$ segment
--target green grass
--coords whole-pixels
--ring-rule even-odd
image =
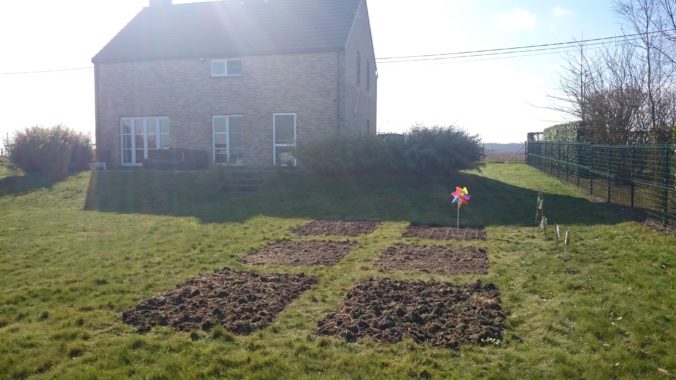
[[[675,300],[673,271],[676,249],[674,238],[617,217],[602,206],[591,203],[566,186],[522,164],[489,164],[482,172],[441,179],[378,177],[309,179],[288,177],[252,195],[226,195],[213,192],[217,179],[213,173],[108,172],[80,174],[54,184],[36,178],[4,176],[0,184],[0,378],[263,378],[506,378],[670,378],[676,373],[674,320]],[[313,335],[318,320],[338,306],[353,283],[370,276],[463,282],[479,279],[496,284],[501,289],[503,306],[511,312],[500,345],[466,346],[457,351],[420,346],[409,340],[388,346],[368,339],[352,343]],[[319,277],[319,283],[291,304],[272,325],[249,336],[235,336],[220,328],[208,332],[182,333],[161,327],[141,336],[120,321],[120,312],[199,273],[210,273],[225,266],[262,271],[304,272]],[[409,222],[453,223],[455,215],[448,198],[455,184],[467,185],[474,199],[463,211],[463,222],[487,227],[490,268],[487,276],[443,276],[409,272],[383,273],[373,269],[379,252],[398,241],[457,246],[468,242],[431,242],[400,237]],[[373,235],[357,238],[360,247],[331,268],[247,267],[236,260],[246,252],[283,237],[293,238],[288,229],[316,218],[380,219],[385,222]],[[532,225],[537,187],[546,189],[545,207],[551,223],[560,223],[573,232],[573,243],[569,261]]]

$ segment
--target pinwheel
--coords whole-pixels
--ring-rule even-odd
[[[469,203],[470,197],[467,187],[456,187],[456,190],[452,194],[453,197],[452,204],[457,204],[457,212],[456,227],[459,231],[460,210],[461,206]]]
[[[465,204],[468,204],[470,199],[470,195],[468,193],[468,189],[465,187],[461,188],[457,186],[455,192],[452,193],[453,198],[452,203],[454,204],[458,204],[458,209],[461,205]]]

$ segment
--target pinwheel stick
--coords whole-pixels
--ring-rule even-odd
[[[463,204],[467,204],[470,200],[470,196],[466,187],[462,188],[458,186],[452,194],[453,198],[452,203],[457,203],[456,220],[456,228],[459,233],[460,212],[460,209]]]
[[[461,202],[458,202],[457,207],[456,227],[456,228],[459,233],[459,228],[460,214]]]

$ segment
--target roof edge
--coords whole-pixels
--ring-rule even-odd
[[[339,47],[320,49],[296,49],[284,51],[270,52],[258,52],[242,54],[217,54],[203,55],[189,54],[177,56],[137,59],[97,59],[98,54],[92,58],[92,63],[95,64],[118,63],[143,62],[150,62],[174,60],[207,58],[240,57],[268,56],[281,55],[304,54],[315,53],[328,53],[341,52],[345,50],[345,46],[339,46]]]

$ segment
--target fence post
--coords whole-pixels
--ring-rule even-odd
[[[593,162],[593,145],[589,145],[589,168],[590,188],[590,195],[593,195],[593,183],[594,173],[592,172],[594,167]]]
[[[556,147],[557,147],[556,159],[557,161],[556,167],[557,169],[557,178],[560,178],[561,176],[560,172],[561,172],[561,148],[561,143],[557,143]]]
[[[576,152],[575,155],[576,163],[575,167],[576,177],[576,186],[579,187],[580,185],[580,177],[579,173],[580,169],[580,145],[576,143],[575,148]]]
[[[632,144],[631,148],[630,165],[630,170],[631,198],[630,203],[631,201],[631,208],[635,208],[635,184],[633,176],[634,172],[635,149],[635,148]]]
[[[663,168],[664,168],[663,177],[664,186],[663,197],[664,206],[663,219],[663,224],[666,228],[669,224],[669,201],[670,179],[671,175],[670,170],[671,157],[672,147],[671,145],[665,145],[664,163]]]
[[[563,150],[565,159],[563,160],[565,163],[563,168],[566,170],[566,182],[568,182],[568,164],[569,166],[568,157],[568,144],[567,144],[562,148],[564,148]]]
[[[611,179],[610,160],[610,150],[611,152],[610,146],[607,146],[606,149],[607,172],[607,203],[611,203]]]

